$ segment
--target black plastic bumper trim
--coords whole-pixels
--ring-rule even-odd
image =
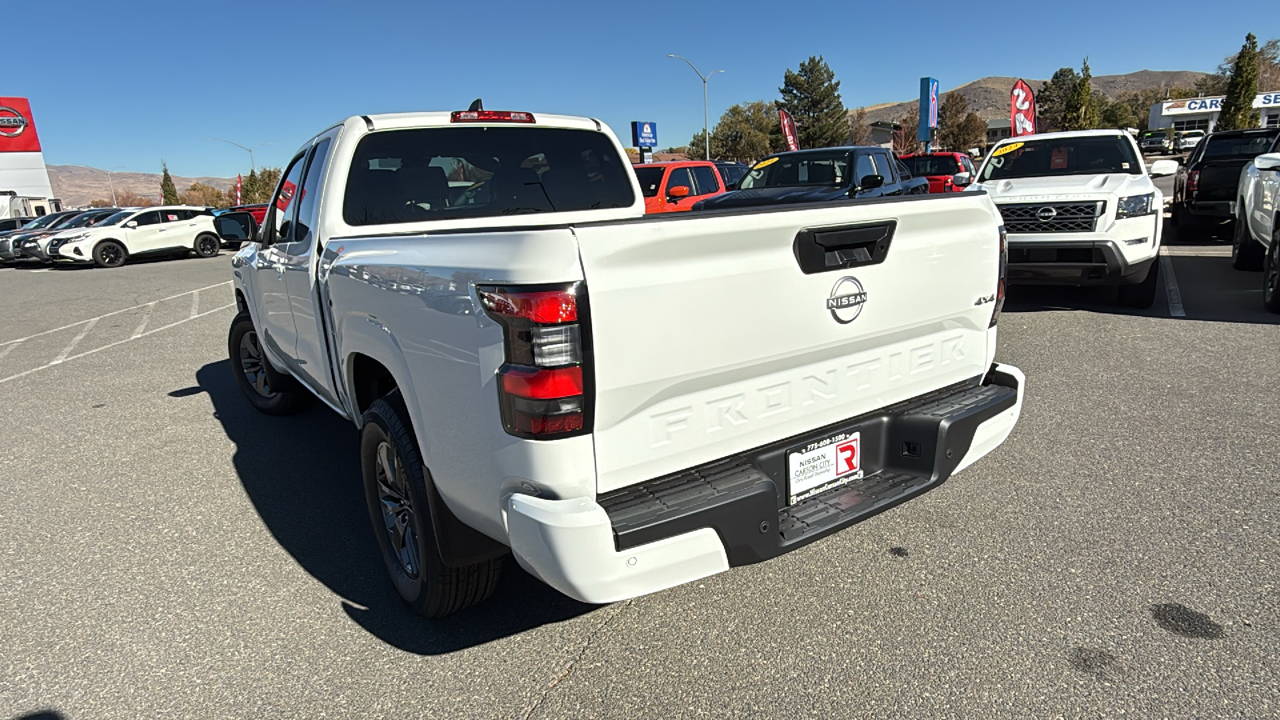
[[[969,450],[978,425],[1017,404],[1018,383],[1014,377],[993,369],[985,378],[978,377],[884,409],[727,458],[598,496],[597,500],[611,518],[617,549],[624,550],[703,528],[713,528],[724,543],[731,566],[761,562],[814,541],[922,494],[947,480]],[[786,505],[786,451],[843,431],[861,431],[864,477],[790,506]]]

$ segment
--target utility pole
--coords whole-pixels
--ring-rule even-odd
[[[703,83],[704,97],[704,145],[705,159],[709,161],[712,159],[710,155],[709,146],[709,116],[708,105],[707,84],[710,77],[716,73],[723,73],[723,70],[715,70],[704,76],[691,61],[682,56],[672,54],[668,54],[667,56],[685,61],[698,76]]]
[[[251,148],[239,144],[232,141],[220,138],[209,138],[205,141],[220,141],[234,146],[246,151],[249,155],[251,163],[251,171],[257,170],[254,162],[254,158],[253,154],[255,149],[274,144],[269,142],[256,145]]]

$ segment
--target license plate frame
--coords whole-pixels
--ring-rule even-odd
[[[793,505],[826,491],[860,479],[864,476],[861,437],[861,430],[850,430],[833,434],[805,445],[789,448],[785,454],[785,466],[787,481],[787,505]]]

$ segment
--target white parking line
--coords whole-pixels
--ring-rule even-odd
[[[198,314],[199,308],[199,289],[192,292],[192,298],[191,309],[189,317],[194,317]]]
[[[0,378],[0,384],[21,378],[47,368],[96,353],[161,331],[219,311],[233,307],[236,303],[232,302],[214,309],[206,311],[195,316],[164,325],[145,332],[140,335],[121,340],[77,354],[66,356],[46,364],[8,377]],[[11,341],[12,345],[21,341]],[[97,317],[90,322],[96,323]],[[88,332],[87,328],[84,332]]]
[[[141,321],[139,325],[132,335],[130,339],[134,339],[140,337],[148,324],[157,302],[152,302],[144,307]]]
[[[157,303],[182,297],[194,293],[230,284],[229,280],[221,283],[176,294],[147,303],[136,305],[70,324],[17,339],[0,342],[0,347],[7,345],[19,343],[23,341],[68,329],[87,323],[97,321],[109,317],[141,308]]]
[[[1159,253],[1159,260],[1167,295],[1170,317],[1185,317],[1185,313],[1172,264],[1167,248],[1162,246]]]
[[[11,351],[20,344],[21,341],[17,341],[0,347],[0,359],[3,359]]]
[[[99,319],[95,318],[88,322],[80,333],[75,336],[72,340],[49,364],[52,365],[62,363],[79,343],[92,329],[97,323]]]

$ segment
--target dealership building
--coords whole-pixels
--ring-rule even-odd
[[[1192,130],[1203,130],[1211,133],[1215,128],[1224,98],[1220,96],[1167,100],[1150,106],[1148,127],[1152,129],[1170,128],[1177,131]],[[1260,111],[1260,127],[1280,127],[1280,92],[1266,92],[1255,96],[1252,106]]]

